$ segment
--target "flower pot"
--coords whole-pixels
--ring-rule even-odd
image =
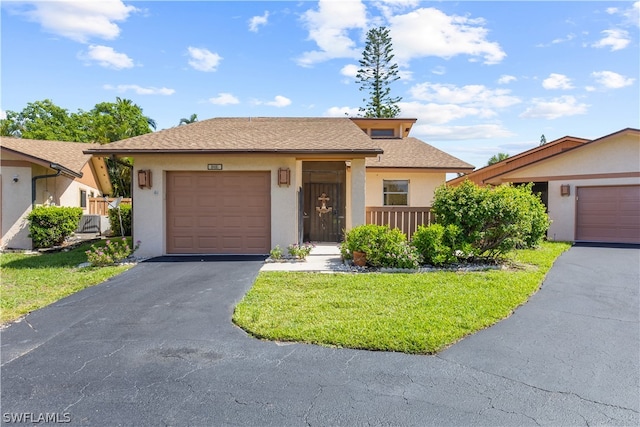
[[[361,267],[364,267],[366,264],[366,253],[357,251],[353,251],[353,261],[354,265]]]

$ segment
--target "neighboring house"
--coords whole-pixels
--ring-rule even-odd
[[[547,237],[552,240],[619,243],[640,243],[640,130],[628,128],[594,140],[565,137],[491,165],[477,170],[467,175],[448,181],[447,185],[456,185],[468,179],[480,185],[498,185],[504,183],[534,183],[534,191],[541,192],[552,222]]]
[[[0,184],[0,219],[2,231],[1,248],[32,249],[32,243],[29,237],[27,217],[33,206],[42,205],[53,205],[75,207],[81,207],[88,214],[88,198],[111,193],[112,189],[104,160],[100,157],[84,154],[83,149],[98,147],[98,144],[37,140],[3,137],[0,140],[1,161]]]
[[[157,256],[165,254],[264,254],[277,245],[283,246],[304,241],[341,241],[345,229],[367,222],[365,214],[367,206],[401,205],[409,207],[429,207],[435,186],[444,183],[447,172],[471,171],[473,167],[407,135],[416,119],[282,118],[215,118],[115,142],[86,151],[98,155],[113,155],[134,158],[134,239],[143,242],[138,253],[142,256]],[[432,159],[416,159],[429,155]]]

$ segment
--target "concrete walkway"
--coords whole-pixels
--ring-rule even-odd
[[[343,264],[338,243],[318,243],[312,250],[306,260],[287,260],[280,262],[267,262],[261,269],[261,271],[287,271],[310,272],[326,272],[347,271],[351,270]]]

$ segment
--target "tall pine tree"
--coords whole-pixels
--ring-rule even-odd
[[[397,63],[391,63],[394,57],[391,39],[389,35],[389,29],[382,27],[370,29],[367,34],[367,39],[362,58],[359,62],[360,66],[356,76],[357,82],[361,84],[360,90],[369,92],[370,97],[362,99],[367,105],[359,109],[366,117],[381,118],[394,118],[401,112],[397,104],[403,98],[391,96],[390,84],[399,79]]]

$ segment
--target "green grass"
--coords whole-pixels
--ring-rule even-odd
[[[507,317],[537,291],[544,277],[557,257],[571,245],[564,243],[544,243],[540,249],[515,251],[512,256],[513,269],[473,272],[434,272],[414,274],[338,274],[262,272],[253,287],[235,309],[233,321],[255,337],[273,340],[305,342],[331,346],[423,354],[431,354],[439,351],[466,336],[491,325]]]
[[[43,307],[69,295],[88,287],[102,282],[127,270],[130,266],[91,267],[77,268],[79,264],[88,261],[85,253],[92,245],[87,243],[67,252],[44,253],[40,254],[10,253],[0,254],[0,267],[2,272],[0,286],[0,323],[5,323],[16,319],[32,311]],[[99,245],[104,245],[104,241],[100,241]]]

